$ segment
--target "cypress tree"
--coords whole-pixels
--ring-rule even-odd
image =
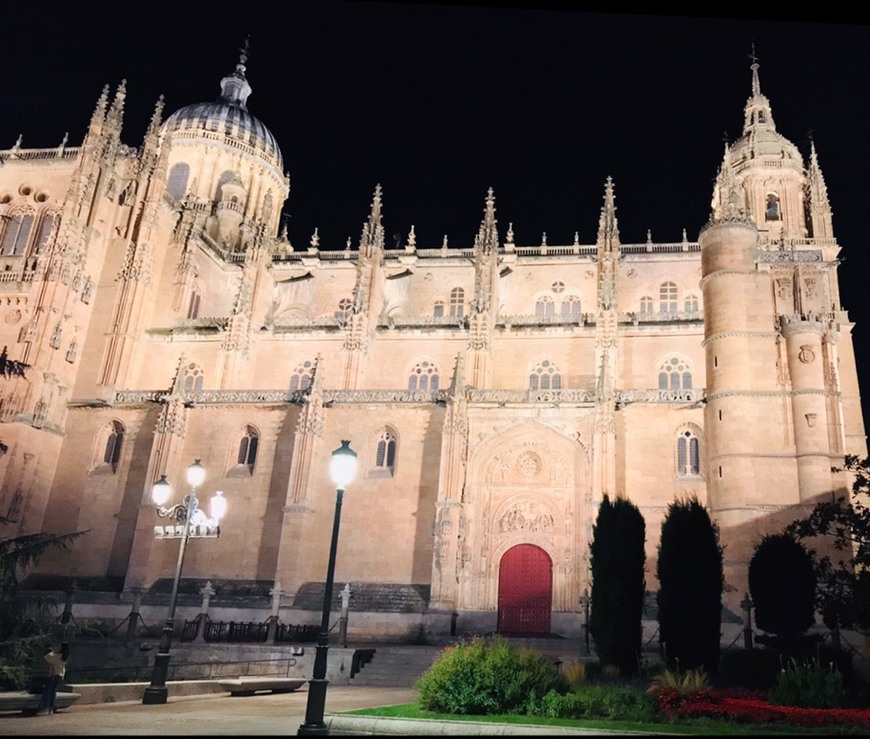
[[[705,507],[694,497],[670,503],[662,525],[656,572],[660,584],[657,597],[660,641],[664,657],[669,667],[681,670],[700,669],[713,673],[718,669],[720,646],[722,595],[724,586],[723,551],[719,543],[718,530]]]
[[[605,495],[599,507],[591,547],[592,588],[591,595],[590,630],[600,662],[617,666],[622,674],[629,675],[637,670],[642,644],[642,615],[645,591],[645,521],[639,509],[627,499],[617,497],[612,501]]]
[[[748,576],[750,593],[755,609],[756,624],[760,629],[788,640],[795,638],[807,631],[814,622],[814,606],[816,579],[812,557],[804,546],[786,533],[765,535],[757,545],[749,564]]]

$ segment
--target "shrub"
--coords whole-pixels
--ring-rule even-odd
[[[574,660],[562,666],[562,673],[569,687],[573,687],[585,682],[587,674],[586,663],[579,660]]]
[[[776,685],[768,692],[768,700],[775,705],[809,708],[838,708],[843,705],[845,694],[843,675],[832,663],[822,664],[818,659],[801,663],[792,658],[779,674]]]
[[[602,663],[615,665],[624,676],[637,672],[642,643],[642,616],[645,591],[645,521],[638,508],[627,499],[617,498],[612,501],[606,494],[599,507],[591,545],[592,590],[591,595],[590,630],[598,657]]]
[[[758,544],[750,561],[748,575],[750,593],[755,609],[756,624],[759,629],[784,638],[794,638],[803,633],[814,623],[814,607],[816,580],[812,557],[804,546],[787,534],[765,535]]]
[[[722,652],[718,671],[715,682],[719,687],[738,687],[753,690],[762,690],[767,691],[775,685],[782,665],[779,655],[771,649],[727,649]]]
[[[604,718],[613,720],[640,721],[653,721],[659,716],[655,698],[633,688],[620,686],[582,685],[563,695],[551,690],[543,697],[535,713],[545,717],[578,719],[585,718]]]
[[[685,693],[705,690],[710,687],[708,675],[702,670],[691,669],[681,673],[678,669],[670,669],[666,668],[653,677],[650,687],[648,692],[654,693],[660,690],[673,690],[679,693]]]
[[[670,503],[662,526],[658,550],[657,573],[659,588],[657,596],[660,639],[666,664],[671,667],[679,665],[684,669],[701,668],[710,673],[717,671],[719,659],[722,602],[722,592],[724,587],[723,554],[718,537],[718,529],[711,519],[707,510],[695,497]]]
[[[441,712],[473,715],[526,712],[534,707],[548,691],[566,692],[567,688],[566,680],[553,667],[549,660],[533,649],[512,647],[502,636],[489,639],[477,637],[467,643],[461,643],[443,650],[431,667],[417,682],[421,709]]]

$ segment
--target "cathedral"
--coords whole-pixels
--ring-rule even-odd
[[[496,192],[481,193],[482,215],[473,244],[418,244],[413,227],[402,245],[386,246],[381,212],[387,195],[377,185],[357,244],[292,246],[280,214],[291,189],[278,140],[248,109],[247,55],[243,51],[235,68],[220,81],[220,97],[167,112],[161,97],[139,145],[122,144],[126,84],[102,90],[80,146],[0,149],[0,341],[10,359],[28,364],[24,377],[9,372],[0,385],[0,537],[84,531],[69,551],[46,552],[29,578],[62,591],[74,580],[97,604],[153,587],[173,574],[180,542],[151,499],[154,482],[169,483],[171,506],[191,491],[185,471],[197,459],[205,470],[198,525],[186,553],[183,580],[279,585],[287,603],[325,579],[337,499],[329,459],[345,440],[357,456],[356,474],[344,490],[334,582],[389,595],[412,590],[423,600],[416,618],[426,630],[577,635],[583,594],[590,589],[589,546],[602,496],[623,496],[639,507],[646,521],[647,587],[653,593],[660,526],[671,502],[695,495],[710,511],[724,547],[727,610],[738,613],[754,545],[850,482],[837,468],[846,454],[867,455],[850,318],[841,305],[832,212],[814,144],[805,156],[778,131],[755,63],[751,64],[741,137],[725,146],[705,227],[676,243],[621,243],[616,182],[604,178],[596,243],[522,245],[498,218]],[[228,506],[219,528],[201,511],[218,490]],[[407,618],[371,620],[373,630],[419,628]]]

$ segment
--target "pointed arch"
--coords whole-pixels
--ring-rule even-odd
[[[417,360],[409,372],[407,388],[411,392],[433,392],[439,389],[440,383],[440,374],[437,366],[430,358],[424,357]]]
[[[102,426],[95,435],[92,451],[90,470],[91,474],[115,474],[120,463],[124,444],[125,428],[122,422],[117,419],[112,419]]]
[[[182,200],[187,193],[188,183],[190,172],[190,165],[184,162],[178,162],[171,167],[169,174],[167,184],[167,192],[177,200]]]
[[[557,390],[562,388],[561,372],[554,362],[548,359],[541,359],[529,369],[529,389],[533,391],[542,390]]]
[[[702,429],[694,423],[682,424],[676,431],[675,447],[676,478],[696,478],[702,476]]]
[[[671,353],[659,361],[657,377],[659,390],[689,390],[693,388],[692,365],[689,359],[679,353]]]

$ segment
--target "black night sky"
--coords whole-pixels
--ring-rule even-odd
[[[867,123],[870,27],[847,17],[696,17],[564,10],[554,5],[458,5],[340,0],[138,3],[6,0],[2,11],[0,149],[11,148],[20,133],[23,147],[54,147],[69,131],[69,145],[80,144],[101,88],[128,80],[124,143],[138,147],[158,96],[165,96],[166,115],[185,105],[217,98],[221,78],[232,71],[245,36],[251,37],[247,73],[253,91],[247,106],[277,137],[292,184],[285,208],[293,247],[304,250],[316,226],[324,249],[343,248],[349,236],[356,247],[376,183],[382,185],[388,246],[415,226],[418,248],[438,248],[445,233],[451,246],[470,246],[480,221],[487,187],[494,189],[500,234],[512,223],[518,245],[537,245],[546,231],[548,244],[594,243],[606,177],[614,178],[621,242],[645,242],[648,228],[654,241],[696,240],[709,215],[712,186],[726,141],[739,137],[750,86],[749,55],[754,45],[763,93],[770,99],[777,129],[807,156],[812,136],[827,183],[842,258],[842,301],[854,320],[865,408],[870,404],[870,308],[864,292],[870,261],[863,237],[870,155]]]

